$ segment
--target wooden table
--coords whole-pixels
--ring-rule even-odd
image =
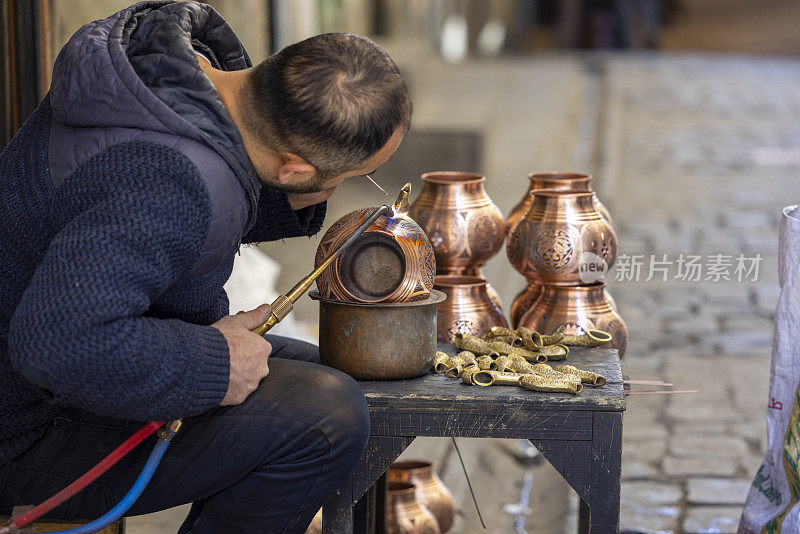
[[[573,347],[567,363],[597,372],[608,378],[608,384],[600,388],[586,386],[580,395],[540,393],[509,386],[478,387],[465,385],[459,380],[432,374],[412,379],[395,381],[360,381],[366,395],[371,417],[371,431],[366,450],[350,477],[325,505],[323,515],[325,534],[366,533],[374,531],[373,523],[383,524],[383,474],[408,445],[418,436],[528,439],[559,472],[581,498],[579,531],[595,533],[617,532],[619,522],[621,457],[622,449],[622,413],[625,409],[620,364],[615,350],[596,348],[592,349]],[[441,345],[441,349],[451,354],[455,352],[453,345]]]

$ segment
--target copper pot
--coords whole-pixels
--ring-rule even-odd
[[[433,246],[436,258],[437,274],[466,274],[467,270],[481,267],[501,249],[505,236],[505,223],[501,212],[488,196],[484,186],[486,178],[478,174],[463,172],[430,172],[422,175],[423,187],[418,197],[411,206],[410,214],[426,232]]]
[[[315,515],[310,524],[304,534],[323,534],[323,528],[322,509],[320,509]]]
[[[418,503],[432,513],[435,518],[442,533],[447,532],[452,526],[456,511],[455,503],[452,494],[438,476],[432,464],[429,462],[413,460],[415,461],[401,461],[393,463],[388,471],[387,482],[405,482],[413,484],[416,488],[415,493]]]
[[[607,220],[602,217],[594,207],[595,192],[541,189],[533,191],[533,202],[527,214],[512,230],[507,245],[507,253],[512,266],[530,281],[545,284],[565,284],[574,285],[585,283],[581,278],[580,269],[603,262],[607,270],[613,266],[617,252],[616,235]]]
[[[568,286],[550,285],[542,286],[542,292],[535,304],[521,319],[519,325],[544,333],[551,333],[560,329],[566,334],[582,335],[591,329],[606,331],[612,335],[612,341],[603,347],[617,348],[620,357],[624,355],[627,344],[627,328],[623,320],[606,297],[605,285],[602,281],[584,286]]]
[[[352,302],[372,303],[420,301],[429,298],[435,273],[434,251],[428,238],[420,226],[407,215],[395,213],[394,217],[382,216],[365,231],[363,235],[326,269],[317,280],[317,286],[321,295],[326,298]],[[366,208],[349,213],[335,222],[324,235],[317,249],[315,265],[319,265],[327,256],[349,237],[352,233],[376,208]]]
[[[511,307],[510,316],[512,326],[516,329],[522,317],[534,304],[541,294],[541,285],[534,282],[528,282],[525,288],[516,295]]]
[[[486,280],[479,277],[455,275],[436,275],[434,287],[446,295],[447,299],[437,305],[437,338],[440,343],[454,343],[456,334],[460,333],[476,335],[482,335],[493,326],[501,326],[508,327],[508,323],[503,313],[488,296]]]
[[[532,202],[532,192],[537,189],[569,190],[592,191],[590,184],[593,176],[586,174],[563,172],[540,172],[528,174],[529,186],[520,202],[512,209],[507,218],[507,227],[509,233],[517,222],[524,218]],[[612,222],[607,208],[595,197],[594,202],[596,210],[610,223]]]
[[[406,482],[388,482],[387,487],[386,526],[386,534],[441,534],[438,525],[432,513],[419,505],[416,499],[414,485]]]
[[[437,346],[436,335],[436,316],[437,306],[446,296],[440,291],[432,290],[427,300],[414,302],[369,304],[348,302],[322,298],[318,292],[313,291],[308,294],[312,299],[320,301],[319,342],[321,360],[323,364],[340,370],[357,379],[370,379],[389,380],[409,378],[425,374],[431,370]]]

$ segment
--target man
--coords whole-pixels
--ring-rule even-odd
[[[254,68],[226,22],[209,6],[194,2],[147,1],[79,29],[58,56],[49,93],[0,157],[0,514],[9,515],[13,506],[38,503],[74,480],[148,420],[186,419],[150,484],[129,513],[142,514],[192,501],[192,508],[180,532],[209,533],[303,532],[314,514],[360,458],[368,433],[368,416],[361,388],[348,376],[318,364],[316,347],[273,336],[265,339],[249,331],[268,318],[268,306],[230,317],[224,287],[240,244],[314,234],[322,227],[326,200],[342,180],[372,172],[394,153],[410,123],[411,105],[406,86],[394,62],[369,39],[347,34],[321,35],[288,47]],[[94,518],[118,502],[134,481],[155,441],[152,437],[91,486],[49,515],[55,518]]]

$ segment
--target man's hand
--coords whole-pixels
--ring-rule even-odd
[[[258,386],[261,380],[269,373],[268,358],[272,349],[271,344],[260,336],[250,331],[264,323],[270,315],[270,305],[264,304],[253,310],[224,317],[212,325],[222,332],[229,346],[230,358],[230,370],[228,390],[220,405],[237,405],[243,402]]]

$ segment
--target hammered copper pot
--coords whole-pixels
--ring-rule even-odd
[[[363,235],[326,269],[317,280],[317,287],[323,298],[365,303],[408,302],[425,300],[429,297],[436,269],[433,249],[427,235],[415,221],[405,214],[390,217],[382,216],[365,231]],[[350,213],[336,221],[323,236],[317,250],[315,265],[319,265],[327,256],[349,237],[352,233],[376,208],[365,208]]]
[[[408,461],[401,461],[393,463],[388,471],[387,482],[405,482],[413,484],[416,488],[415,493],[418,503],[432,513],[435,518],[442,533],[447,532],[452,526],[456,511],[455,503],[451,492],[443,483],[430,462],[412,460]]]
[[[616,348],[619,352],[620,357],[624,355],[627,344],[627,328],[624,321],[611,304],[607,296],[604,283],[597,282],[583,286],[570,286],[548,285],[542,287],[541,295],[534,305],[521,319],[519,325],[543,333],[551,333],[561,329],[562,333],[580,335],[591,329],[596,329],[608,332],[612,335],[612,341],[602,347]]]
[[[455,274],[484,277],[480,268],[501,249],[505,238],[505,223],[502,213],[489,197],[485,189],[486,177],[474,173],[455,171],[436,171],[422,174],[423,188],[411,207],[409,214],[423,229],[431,240],[436,259],[437,274]],[[486,289],[494,302],[501,310],[503,306],[496,291],[489,285]]]
[[[507,252],[511,265],[529,281],[544,284],[558,284],[577,285],[585,282],[581,277],[580,269],[602,263],[608,271],[614,265],[617,252],[616,234],[607,220],[600,215],[594,206],[595,193],[583,191],[562,191],[547,189],[541,189],[533,191],[533,202],[526,216],[516,224],[508,238]]]
[[[529,186],[519,203],[512,209],[507,218],[507,226],[509,234],[514,225],[525,216],[532,202],[532,192],[537,189],[569,190],[592,191],[590,184],[593,176],[586,174],[563,172],[538,172],[528,174]],[[593,203],[598,212],[610,223],[612,222],[609,212],[596,196]]]
[[[446,299],[437,305],[437,338],[439,343],[453,343],[457,333],[477,335],[482,335],[493,326],[501,326],[508,327],[508,323],[503,313],[490,298],[487,292],[487,281],[481,277],[454,275],[436,275],[434,287],[446,295]]]
[[[522,317],[534,304],[540,295],[542,286],[534,282],[528,282],[525,288],[516,295],[512,303],[510,311],[510,318],[513,328],[517,328]]]
[[[400,482],[387,482],[386,519],[385,530],[387,534],[440,534],[440,530],[433,514],[418,503],[415,494],[415,487],[412,483]]]

